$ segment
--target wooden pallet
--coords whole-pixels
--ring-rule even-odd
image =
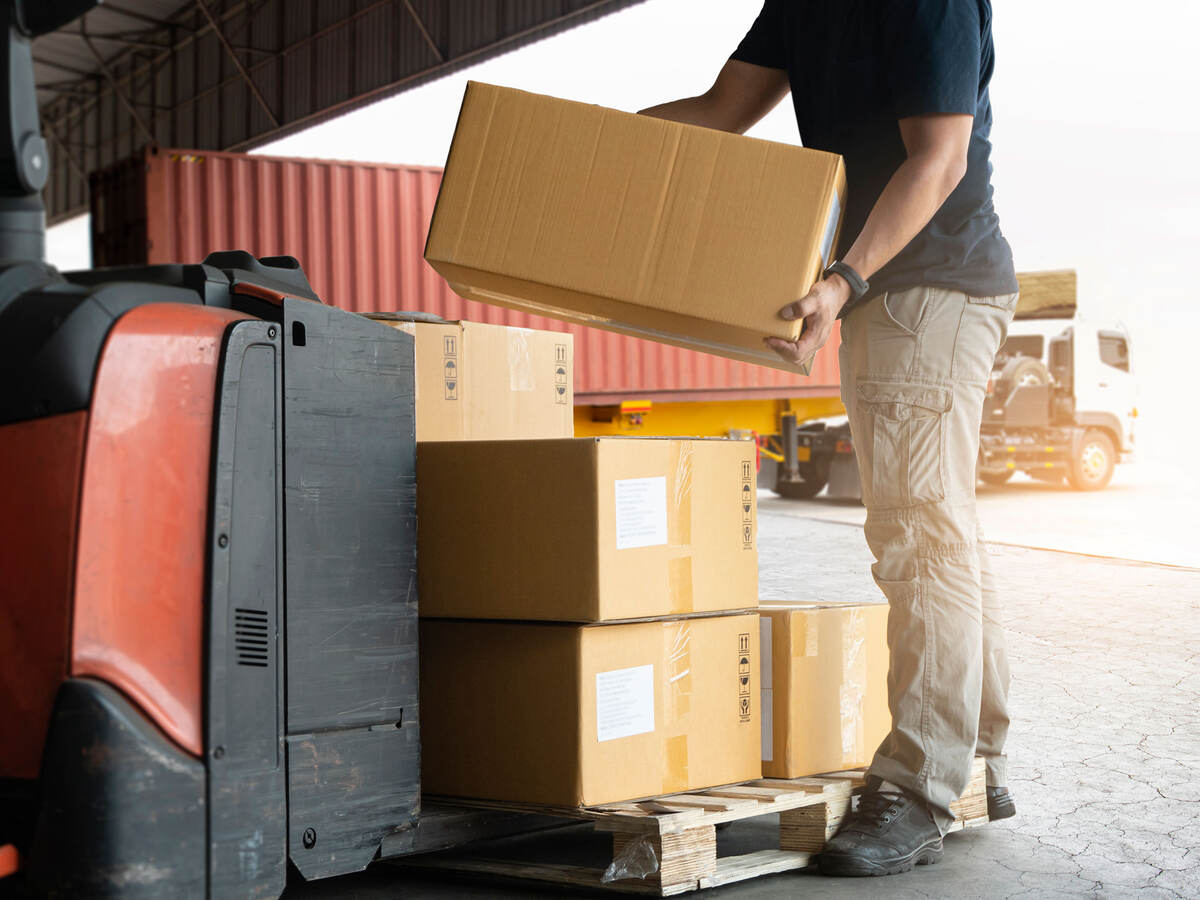
[[[595,830],[613,834],[613,858],[616,862],[644,856],[648,846],[657,860],[657,870],[644,878],[604,881],[605,869],[448,855],[409,858],[399,861],[401,865],[489,876],[534,880],[564,885],[665,897],[806,867],[836,830],[850,804],[851,790],[864,782],[864,771],[855,770],[809,778],[758,780],[688,793],[598,807],[568,809],[477,801],[445,801],[492,809],[505,809],[594,821]],[[716,854],[716,825],[769,814],[779,814],[779,848],[720,858]],[[983,759],[976,759],[968,789],[952,807],[957,816],[951,831],[987,822],[985,778]]]

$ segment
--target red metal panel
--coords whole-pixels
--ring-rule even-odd
[[[36,779],[56,692],[67,675],[76,528],[87,415],[82,411],[0,426],[0,469],[8,474],[0,498],[0,572],[4,573],[0,601],[0,717],[6,737],[0,744],[0,778]]]
[[[145,231],[122,221],[130,205],[119,201],[131,191],[127,178],[94,178],[93,207],[103,210],[107,218],[98,217],[94,245],[107,253],[96,264],[195,261],[214,250],[243,249],[260,256],[286,253],[298,257],[319,295],[328,303],[359,312],[418,310],[460,319],[572,332],[575,336],[575,397],[579,403],[608,403],[620,398],[687,399],[701,392],[710,400],[717,391],[731,399],[742,397],[835,396],[838,390],[836,338],[816,358],[811,376],[806,377],[459,299],[423,259],[423,249],[442,173],[439,168],[379,165],[182,150],[149,150],[142,171],[147,179]],[[125,231],[134,238],[129,257],[115,258],[113,247],[122,245]],[[149,236],[148,254],[136,246],[140,235]]]
[[[174,741],[193,755],[202,755],[202,697],[205,571],[211,453],[217,373],[223,335],[231,323],[246,317],[228,310],[173,304],[146,304],[123,315],[110,332],[95,378],[80,504],[71,666],[71,675],[99,677],[123,691]]]

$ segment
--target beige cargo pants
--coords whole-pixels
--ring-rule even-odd
[[[1009,678],[999,602],[976,513],[975,473],[986,384],[1016,306],[1016,295],[980,299],[946,289],[923,287],[878,297],[852,311],[843,321],[840,360],[842,397],[849,415],[867,513],[865,535],[875,558],[873,577],[889,601],[888,640],[890,651],[888,689],[893,728],[875,754],[870,773],[926,797],[943,833],[953,820],[948,807],[965,789],[974,755],[986,758],[989,785],[1006,785],[1004,747],[1009,721],[1006,706]]]

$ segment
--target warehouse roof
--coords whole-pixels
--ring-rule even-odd
[[[465,66],[593,19],[642,0],[186,0],[105,0],[103,5],[60,30],[34,42],[35,71],[43,126],[52,156],[52,174],[45,201],[51,222],[87,209],[87,174],[130,156],[149,143],[212,150],[247,149]]]

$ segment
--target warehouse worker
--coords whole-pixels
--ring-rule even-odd
[[[823,346],[841,317],[841,388],[858,457],[875,580],[889,600],[889,698],[893,728],[876,753],[858,806],[820,856],[821,871],[837,875],[893,874],[941,859],[943,835],[953,819],[948,806],[965,789],[974,755],[986,758],[989,810],[993,818],[1014,814],[1005,773],[1008,673],[997,595],[976,519],[975,468],[986,383],[1017,303],[1017,285],[1009,249],[992,204],[989,82],[993,68],[991,0],[769,0],[708,93],[644,110],[648,115],[743,133],[790,92],[805,146],[844,155],[849,191],[836,260],[809,293],[780,311],[784,319],[804,320],[799,340],[766,339],[788,361],[802,362]]]

